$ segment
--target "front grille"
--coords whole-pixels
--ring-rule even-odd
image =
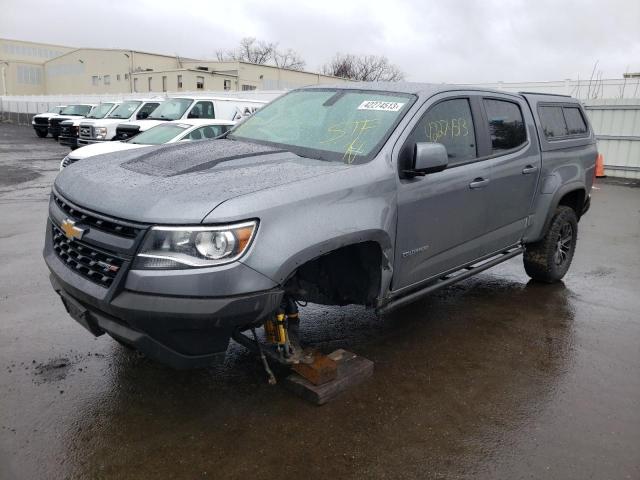
[[[56,254],[67,266],[92,282],[107,288],[111,286],[118,273],[122,267],[124,260],[106,251],[96,249],[96,248],[78,240],[69,240],[61,230],[56,225],[52,224],[53,249]]]
[[[116,135],[114,139],[117,140],[125,140],[133,137],[139,133],[140,127],[131,125],[133,126],[118,126],[116,130]]]
[[[48,118],[44,117],[36,117],[35,116],[34,121],[36,125],[48,126],[49,120]]]
[[[128,238],[134,238],[139,234],[139,229],[126,225],[104,219],[77,209],[72,206],[59,196],[55,194],[53,194],[54,201],[61,209],[71,217],[81,223],[105,232]],[[72,159],[70,163],[74,163]]]
[[[76,132],[75,128],[73,124],[69,125],[62,124],[60,127],[60,136],[74,137],[76,136]]]
[[[81,125],[79,129],[79,136],[82,138],[87,138],[89,139],[93,137],[92,132],[92,127],[90,126],[83,126]]]
[[[70,157],[65,157],[62,162],[62,168],[64,168],[76,162],[79,159],[68,158]]]
[[[59,119],[53,118],[49,120],[49,130],[51,133],[58,134],[60,131],[60,127],[61,129],[60,123],[66,120],[65,118],[61,119]]]

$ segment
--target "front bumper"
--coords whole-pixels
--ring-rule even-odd
[[[50,277],[51,283],[71,317],[96,336],[106,333],[130,345],[154,360],[177,369],[203,368],[224,361],[229,341],[235,327],[260,321],[278,307],[282,298],[282,291],[275,290],[234,297],[210,298],[185,298],[167,297],[124,291],[115,297],[108,306],[109,313],[95,306],[94,299],[87,297],[67,283],[52,270]]]
[[[72,149],[74,149],[78,147],[78,138],[76,137],[64,136],[59,136],[58,140],[59,144],[63,145],[68,146]]]
[[[70,315],[94,335],[109,334],[141,351],[151,358],[176,368],[194,368],[205,367],[223,359],[233,330],[237,327],[260,323],[277,309],[284,292],[270,279],[239,262],[215,268],[155,271],[130,269],[132,260],[146,231],[141,227],[134,239],[119,237],[91,225],[83,238],[74,245],[84,256],[115,263],[103,256],[93,257],[92,250],[106,252],[109,247],[121,261],[118,271],[107,282],[94,281],[88,277],[77,257],[60,256],[59,243],[54,242],[53,225],[59,225],[72,212],[77,214],[79,210],[63,210],[56,201],[50,201],[44,252],[44,259],[51,273],[51,282]],[[80,214],[97,215],[85,210],[80,210]]]
[[[78,137],[78,145],[88,145],[98,143],[102,143],[110,140],[103,140],[89,139],[80,137],[79,139]]]

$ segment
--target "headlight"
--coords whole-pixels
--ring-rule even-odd
[[[69,155],[66,155],[62,160],[59,168],[61,172],[64,169],[67,164],[69,160]]]
[[[257,229],[258,221],[250,221],[241,223],[223,226],[173,227],[153,227],[147,234],[133,265],[132,269],[179,269],[216,266],[232,262],[240,258],[246,251],[250,245]]]
[[[97,140],[98,139],[102,139],[106,138],[107,132],[107,128],[103,127],[97,127],[94,129]]]

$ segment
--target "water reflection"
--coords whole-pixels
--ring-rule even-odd
[[[325,351],[347,347],[375,361],[377,370],[372,380],[322,408],[312,407],[282,390],[267,386],[257,361],[241,349],[233,346],[226,364],[212,370],[177,372],[120,350],[105,377],[109,392],[101,398],[88,397],[85,407],[78,410],[74,428],[67,431],[64,445],[72,461],[72,474],[90,478],[135,472],[138,478],[180,476],[225,478],[255,475],[266,478],[279,473],[347,477],[355,475],[375,477],[396,470],[422,476],[442,470],[471,475],[480,458],[487,459],[510,436],[549,404],[571,361],[574,313],[569,290],[562,285],[523,284],[519,279],[485,274],[441,291],[381,319],[361,308],[336,309],[311,305],[302,312],[306,339]]]

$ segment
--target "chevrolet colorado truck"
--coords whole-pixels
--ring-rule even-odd
[[[115,140],[125,140],[161,123],[183,119],[218,119],[238,121],[251,114],[268,102],[265,101],[229,98],[225,97],[182,97],[167,99],[145,119],[123,122],[117,126]]]
[[[517,94],[455,86],[423,84],[355,83],[351,85],[309,87],[291,91],[253,114],[217,140],[154,146],[92,157],[65,168],[56,178],[50,200],[44,254],[52,284],[71,317],[95,335],[108,334],[120,342],[144,352],[149,357],[178,368],[203,367],[223,359],[230,339],[263,325],[267,343],[290,353],[298,324],[296,304],[303,302],[333,305],[362,304],[384,313],[521,254],[529,277],[542,282],[557,282],[567,273],[575,251],[580,217],[589,209],[597,152],[593,131],[578,100],[567,96],[527,93]]]
[[[32,117],[32,125],[38,137],[43,138],[47,137],[48,133],[48,128],[49,118],[60,114],[66,107],[66,105],[59,105],[49,109],[47,112],[37,114]]]
[[[145,119],[161,104],[164,99],[135,99],[124,101],[104,118],[98,119],[83,119],[79,125],[79,130],[78,145],[83,146],[113,140],[116,135],[116,129],[119,124],[125,122],[132,120],[141,120]]]
[[[82,117],[66,120],[60,123],[60,131],[58,141],[61,145],[69,146],[73,150],[78,148],[79,125],[86,119],[102,119],[115,109],[121,102],[103,102],[96,106],[86,117]]]

